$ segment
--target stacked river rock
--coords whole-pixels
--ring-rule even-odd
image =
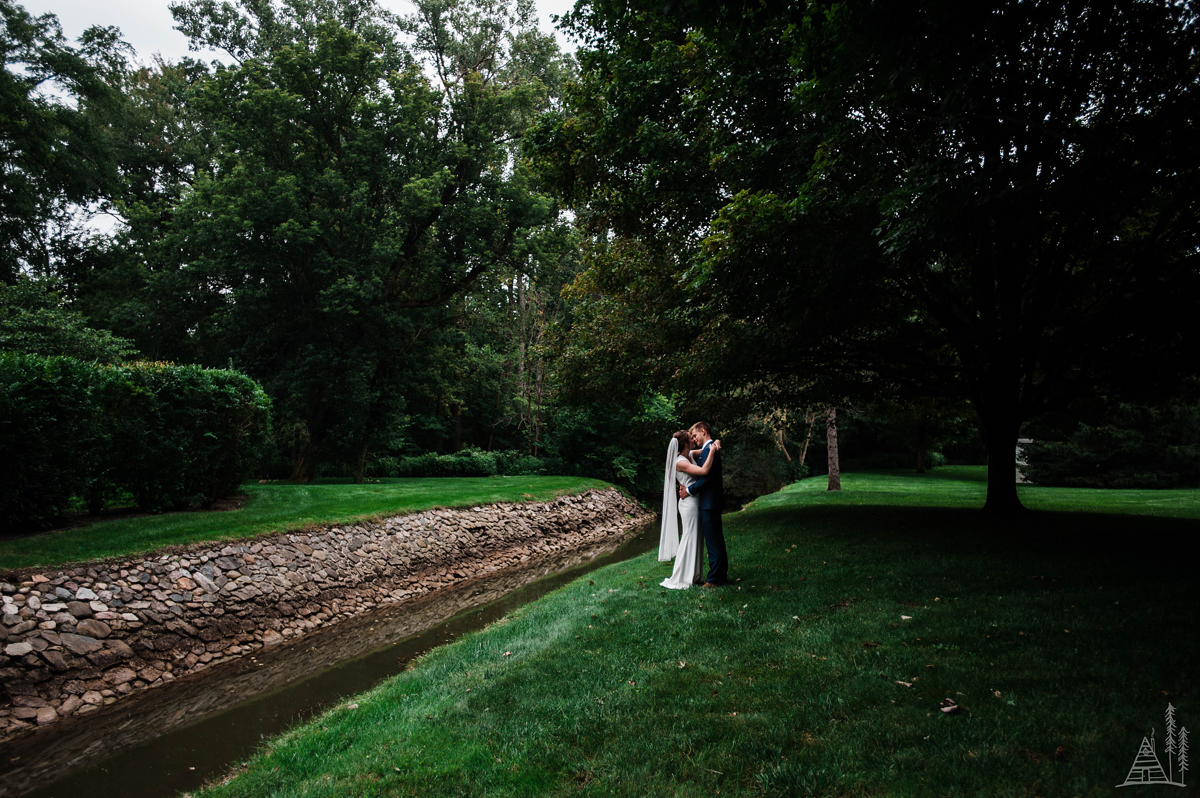
[[[435,510],[309,532],[286,533],[227,545],[200,544],[145,558],[89,564],[62,570],[11,574],[1,586],[4,616],[0,629],[0,740],[67,715],[88,712],[141,689],[158,686],[188,674],[364,612],[555,551],[571,549],[630,532],[646,521],[644,511],[613,488],[541,503],[494,505],[464,510]]]

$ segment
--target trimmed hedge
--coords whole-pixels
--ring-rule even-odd
[[[560,474],[563,466],[562,461],[538,458],[516,451],[497,451],[489,452],[474,448],[468,448],[453,454],[440,454],[430,453],[400,458],[381,457],[373,465],[372,472],[382,476],[410,478],[425,477],[465,477],[537,475],[551,473]]]
[[[253,471],[269,440],[271,403],[257,382],[235,371],[139,362],[111,366],[84,363],[72,358],[0,353],[0,451],[0,522],[8,529],[47,527],[61,518],[74,498],[97,510],[110,498],[131,493],[141,510],[154,512],[193,505],[207,506],[236,489]]]

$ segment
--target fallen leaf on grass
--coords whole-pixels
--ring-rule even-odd
[[[862,644],[864,648],[872,648],[879,647],[880,643],[873,641],[867,641]]]
[[[961,708],[953,699],[947,698],[941,702],[940,707],[943,713],[949,714],[958,712]]]
[[[901,620],[911,620],[913,616],[902,615],[900,616]]]
[[[913,683],[899,680],[896,680],[896,684],[903,686],[907,688],[911,688]]]
[[[686,668],[686,661],[680,661],[677,666],[681,669]]]
[[[998,698],[1002,698],[1002,693],[999,691],[993,691],[993,693],[994,697]]]
[[[507,651],[502,655],[505,657],[511,656],[511,652],[507,652]]]
[[[357,703],[352,703],[347,706],[347,709],[353,710],[359,708],[359,704]]]

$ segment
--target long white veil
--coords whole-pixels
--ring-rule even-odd
[[[677,507],[678,501],[675,472],[678,455],[678,442],[673,435],[667,451],[661,519],[660,541],[658,553],[658,561],[668,561],[674,558],[679,547],[679,530],[677,517],[678,513]]]

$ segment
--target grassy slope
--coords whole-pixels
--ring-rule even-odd
[[[830,496],[816,480],[794,486],[725,519],[736,586],[714,592],[666,592],[656,585],[670,570],[651,554],[592,573],[481,632],[433,652],[409,671],[273,741],[237,776],[204,796],[626,795],[1111,795],[1130,767],[1142,736],[1157,725],[1161,752],[1163,710],[1173,701],[1181,724],[1200,728],[1200,706],[1195,702],[1196,600],[1179,547],[1200,528],[1200,491],[1148,493],[1026,490],[1027,504],[1058,509],[1008,524],[991,524],[970,509],[982,503],[981,469],[943,469],[926,477],[843,474],[844,493]],[[1169,510],[1181,518],[1089,514],[1091,506],[1124,512]],[[967,711],[945,716],[937,707],[950,696]]]
[[[243,538],[318,525],[347,522],[398,512],[413,512],[438,507],[460,507],[499,502],[545,501],[563,493],[576,493],[592,488],[607,488],[608,484],[595,480],[567,477],[494,477],[443,479],[389,479],[358,485],[345,480],[326,480],[308,485],[282,483],[248,484],[243,487],[249,498],[244,506],[236,511],[179,513],[112,520],[50,534],[0,542],[0,574],[18,568],[46,566],[142,553],[173,545]]]

